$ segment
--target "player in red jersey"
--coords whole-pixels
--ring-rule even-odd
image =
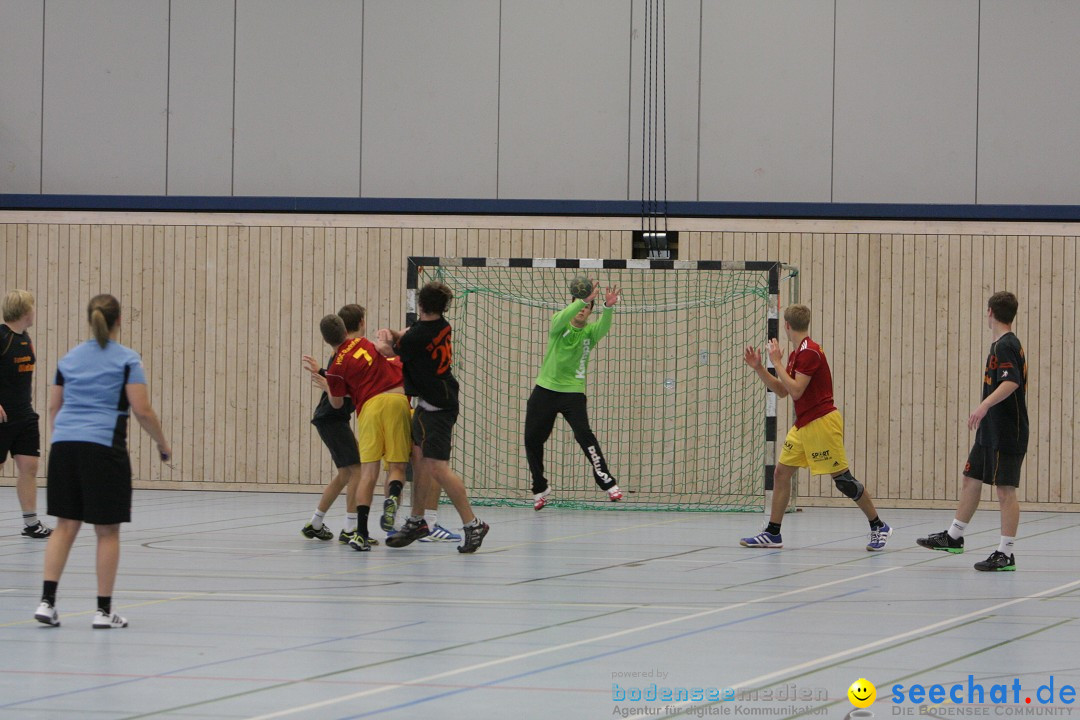
[[[403,390],[403,379],[400,365],[388,362],[376,349],[371,341],[363,337],[346,338],[344,325],[338,315],[327,315],[320,322],[320,330],[325,341],[337,348],[334,359],[324,373],[330,404],[340,408],[346,395],[351,398],[358,415],[357,435],[360,454],[360,478],[356,491],[358,517],[356,534],[348,542],[357,551],[369,551],[372,543],[366,526],[381,461],[400,465],[402,471],[411,451],[410,428],[410,406]],[[309,355],[304,359],[314,381],[318,382],[318,364]]]
[[[795,423],[786,438],[774,472],[774,486],[769,522],[760,534],[740,540],[743,547],[782,548],[780,528],[790,498],[792,477],[799,467],[809,467],[812,474],[831,476],[838,490],[857,504],[870,522],[870,535],[866,550],[879,551],[885,547],[892,529],[880,519],[870,496],[862,484],[852,476],[844,450],[843,419],[834,404],[831,372],[823,349],[809,337],[810,310],[806,305],[794,304],[784,311],[785,332],[794,349],[789,356],[786,370],[781,364],[783,354],[777,339],[769,339],[767,350],[776,372],[774,377],[762,364],[760,352],[753,346],[745,347],[744,360],[779,397],[792,397],[795,409]]]

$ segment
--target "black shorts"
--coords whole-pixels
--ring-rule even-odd
[[[0,465],[5,462],[9,453],[13,456],[18,455],[40,457],[40,438],[39,419],[37,413],[31,416],[0,423]]]
[[[1014,487],[1018,487],[1020,482],[1021,466],[1025,455],[1006,453],[975,443],[971,449],[963,473],[965,477],[980,480],[985,484]]]
[[[352,432],[351,426],[346,422],[337,422],[321,423],[315,425],[322,441],[327,448],[336,468],[342,468],[359,464],[360,460],[359,450],[356,436]]]
[[[414,445],[419,446],[425,458],[448,461],[450,457],[453,428],[459,413],[456,408],[451,410],[429,411],[417,406],[414,412],[411,427],[412,437]]]
[[[47,513],[56,517],[77,520],[97,525],[109,525],[130,521],[132,493],[132,475],[129,457],[126,451],[90,442],[65,441],[53,443],[48,456]]]

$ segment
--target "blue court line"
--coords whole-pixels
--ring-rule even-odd
[[[824,602],[828,602],[866,592],[868,587],[817,600],[809,601],[781,609],[773,610],[695,630],[691,630],[675,635],[597,654],[507,676],[473,686],[456,689],[376,710],[369,711],[361,714],[341,717],[337,720],[356,720],[402,709],[451,696],[516,680],[549,671],[659,644],[787,612]]]
[[[205,663],[147,676],[127,679],[111,683],[34,698],[1,705],[0,709],[8,708],[35,702],[44,701],[77,694],[139,682],[149,679],[155,679],[223,664],[272,655],[278,653],[305,649],[321,645],[354,639],[385,632],[390,632],[425,623],[427,621],[418,621],[396,626],[357,634],[349,636],[344,636],[301,645],[256,653],[246,656],[234,657]],[[58,632],[54,629],[45,631]]]

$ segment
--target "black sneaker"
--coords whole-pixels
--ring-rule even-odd
[[[26,527],[25,526],[21,533],[22,536],[36,539],[46,539],[51,535],[52,529],[46,526],[39,520],[35,525]]]
[[[944,551],[955,554],[960,554],[964,552],[964,541],[963,537],[953,539],[946,531],[932,534],[924,538],[918,538],[916,541],[918,545],[930,549]]]
[[[413,542],[429,535],[430,531],[426,521],[422,519],[417,522],[411,519],[409,519],[400,530],[387,537],[386,544],[388,547],[397,548],[405,547]]]
[[[333,539],[333,533],[323,524],[317,531],[310,522],[302,528],[302,533],[306,538],[327,541]]]
[[[338,537],[338,542],[342,544],[348,544],[352,540],[356,533],[356,531],[348,532],[343,529],[340,533]]]
[[[457,547],[459,553],[473,553],[480,547],[484,538],[490,529],[487,523],[481,522],[475,526],[466,525],[463,529],[465,538],[463,544]]]
[[[380,526],[383,531],[388,532],[393,529],[399,504],[397,497],[391,496],[384,500],[382,514],[380,518]]]
[[[1005,555],[1002,551],[995,550],[986,560],[975,563],[974,568],[980,571],[1015,571],[1016,567],[1014,555]]]

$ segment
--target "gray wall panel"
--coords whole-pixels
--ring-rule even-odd
[[[168,0],[99,0],[93,3],[76,0],[48,0],[45,15],[44,114],[42,186],[44,193],[165,194],[168,16]]]
[[[496,195],[498,112],[499,0],[427,0],[422,3],[403,3],[396,0],[366,0],[365,11],[363,134],[361,192],[366,197],[447,197],[490,198]]]
[[[239,0],[237,9],[234,194],[244,195],[358,196],[360,171],[362,18],[364,4],[347,0]]]
[[[0,4],[0,193],[40,193],[42,60],[43,24],[43,0],[3,0]]]
[[[983,0],[981,15],[982,27],[979,110],[978,202],[987,203],[1080,204],[1080,91],[1077,86],[1080,67],[1080,3],[1070,0],[1045,0],[1033,3],[997,0]]]
[[[499,148],[499,198],[626,199],[627,185],[630,4],[619,0],[590,0],[587,4],[570,0],[502,0],[502,22]]]
[[[701,81],[700,201],[789,201],[820,202],[829,201],[830,179],[833,17],[833,0],[710,0],[703,6]]]
[[[642,0],[633,0],[633,38],[631,46],[628,197],[633,200],[642,198],[642,167],[648,164],[649,143],[654,137],[659,141],[652,151],[656,166],[657,186],[655,190],[646,189],[645,197],[664,197],[662,170],[665,141],[667,160],[667,196],[668,200],[697,201],[697,189],[700,19],[702,10],[702,0],[669,0],[664,7],[650,4],[658,9],[646,17],[646,3]],[[662,88],[665,81],[662,58],[663,46],[659,44],[650,54],[653,58],[653,93],[656,97],[656,118],[643,117],[642,109],[646,102],[643,92],[649,83],[645,75],[645,30],[650,28],[650,38],[655,37],[654,25],[667,29],[666,52],[666,94]],[[666,96],[666,133],[665,139],[663,104]],[[649,131],[647,123],[651,123],[656,132]]]
[[[227,195],[231,193],[232,147],[234,0],[184,0],[171,3],[167,192],[171,195]]]
[[[957,0],[945,3],[938,0],[839,0],[837,7],[834,178],[834,202],[969,203],[975,202],[975,177],[978,34],[978,0]]]

